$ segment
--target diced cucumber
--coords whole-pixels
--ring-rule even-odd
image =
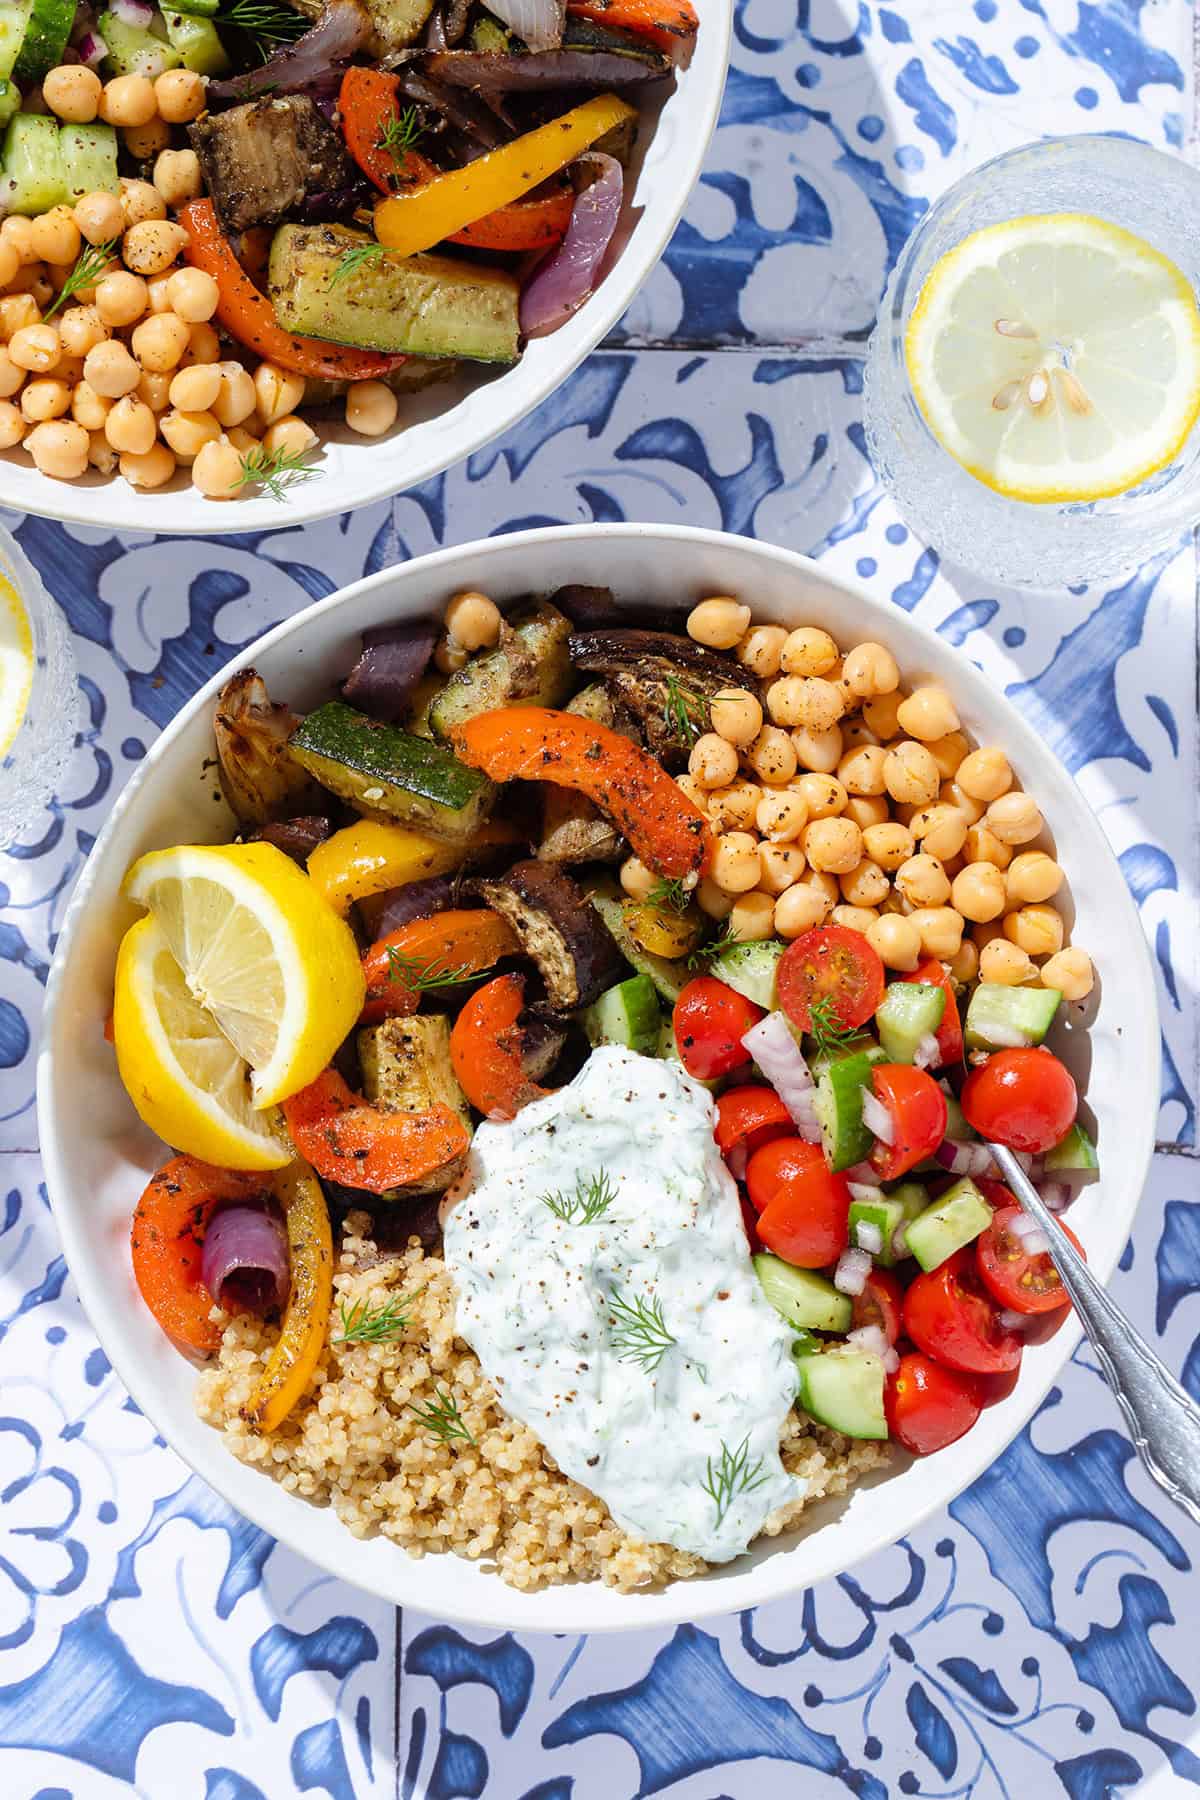
[[[889,985],[875,1016],[875,1023],[882,1047],[889,1061],[911,1065],[922,1039],[936,1032],[945,1011],[946,995],[941,987],[926,983],[897,982]]]
[[[11,212],[28,216],[37,216],[64,201],[66,194],[57,121],[47,116],[19,113],[10,122],[5,133],[3,157],[4,174],[12,184],[8,207]]]
[[[220,0],[177,0],[172,11],[192,17],[212,18],[219,9]]]
[[[150,31],[139,26],[125,23],[110,10],[99,16],[96,29],[108,48],[103,69],[108,75],[141,74],[153,79],[166,70],[180,66],[181,59],[177,51]]]
[[[622,902],[599,893],[592,893],[590,900],[628,963],[638,972],[648,976],[660,994],[673,1006],[689,979],[685,963],[671,961],[643,949],[630,932],[624,918]]]
[[[888,1434],[884,1408],[885,1373],[882,1358],[869,1352],[841,1348],[798,1358],[799,1386],[798,1398],[800,1406],[817,1422],[853,1438],[886,1439]]]
[[[21,94],[14,82],[0,78],[0,128],[4,127],[19,112],[21,104]]]
[[[1007,986],[995,983],[981,982],[971,994],[964,1027],[966,1048],[990,1050],[1039,1044],[1043,1040],[1059,1006],[1061,995],[1056,989]]]
[[[583,1012],[581,1020],[586,1035],[593,1045],[610,1044],[624,1046],[640,1054],[655,1055],[662,1021],[657,992],[650,978],[644,974],[637,974],[607,991]]]
[[[957,1097],[946,1082],[938,1083],[946,1099],[947,1107],[947,1122],[945,1137],[962,1142],[974,1140],[977,1135],[967,1121]]]
[[[811,1037],[806,1039],[805,1057],[813,1074],[817,1078],[835,1063],[851,1056],[864,1054],[873,1062],[887,1061],[884,1051],[869,1033],[863,1032],[857,1036],[831,1047],[819,1048]]]
[[[922,1182],[910,1179],[893,1186],[887,1197],[897,1202],[901,1208],[900,1227],[904,1227],[904,1235],[899,1242],[899,1247],[893,1235],[893,1255],[896,1262],[911,1254],[907,1247],[906,1234],[907,1226],[924,1212],[930,1203],[928,1190]]]
[[[39,84],[49,71],[61,64],[75,16],[76,0],[33,0],[27,14],[19,51],[12,69],[13,78],[20,86]]]
[[[12,75],[20,50],[33,0],[10,0],[10,4],[0,5],[0,76],[7,80]]]
[[[786,1321],[796,1330],[823,1331],[844,1333],[850,1329],[852,1314],[852,1300],[839,1291],[830,1280],[812,1271],[794,1267],[771,1253],[762,1252],[753,1256],[752,1262],[766,1297]]]
[[[848,1236],[851,1247],[868,1248],[859,1238],[859,1225],[869,1227],[868,1236],[877,1230],[880,1235],[880,1249],[869,1249],[874,1261],[882,1267],[891,1267],[898,1259],[893,1250],[894,1235],[906,1216],[901,1202],[893,1196],[884,1196],[879,1200],[853,1200],[848,1213]]]
[[[768,1011],[777,1009],[776,974],[784,946],[778,939],[732,944],[711,961],[711,973],[736,991]]]
[[[992,1209],[972,1181],[964,1176],[908,1224],[906,1235],[907,1249],[926,1272],[938,1267],[957,1251],[974,1240],[986,1229],[992,1218]]]
[[[202,76],[215,77],[224,74],[229,68],[229,59],[217,29],[210,18],[196,16],[190,11],[171,9],[163,13],[168,42],[181,60],[183,67]]]
[[[1076,1122],[1062,1139],[1045,1154],[1044,1166],[1047,1173],[1059,1173],[1071,1171],[1096,1171],[1099,1167],[1097,1152],[1088,1134]]]
[[[826,1067],[819,1077],[813,1103],[827,1158],[834,1172],[848,1168],[866,1159],[876,1140],[862,1117],[863,1089],[870,1083],[872,1066],[881,1056],[863,1052],[842,1058]]]
[[[115,193],[119,191],[117,155],[118,147],[114,126],[102,123],[83,124],[66,122],[60,129],[60,150],[64,181],[69,202],[74,202],[86,194],[98,190]]]

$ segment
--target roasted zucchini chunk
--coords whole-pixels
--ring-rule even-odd
[[[510,921],[523,947],[542,975],[550,1008],[567,1012],[588,1004],[617,979],[623,965],[610,934],[580,888],[561,870],[533,858],[514,865],[502,878],[481,880],[477,887],[490,906]]]
[[[287,746],[292,759],[322,785],[368,815],[382,815],[452,843],[462,843],[474,836],[489,812],[498,790],[487,778],[462,764],[440,745],[365,716],[343,702],[333,700],[307,716],[294,730]]]
[[[757,679],[732,657],[721,656],[678,634],[637,629],[611,629],[572,634],[567,645],[572,662],[581,672],[602,675],[643,725],[648,749],[660,758],[683,758],[699,734],[709,729],[709,703],[721,689],[738,686],[757,693]]]
[[[435,734],[442,737],[475,716],[518,702],[551,707],[559,707],[570,690],[572,674],[567,645],[572,629],[567,617],[546,600],[521,605],[503,622],[498,648],[477,656],[451,677],[431,706],[428,719]]]
[[[443,1014],[432,1014],[389,1019],[359,1032],[357,1041],[365,1099],[386,1111],[420,1114],[441,1103],[449,1106],[470,1127],[470,1109],[452,1068],[449,1020]],[[411,1195],[443,1193],[461,1173],[466,1161],[465,1152],[415,1182],[389,1191],[382,1197],[394,1199]]]
[[[542,798],[542,834],[537,849],[538,858],[549,863],[564,864],[613,861],[621,854],[622,836],[586,796],[545,783]],[[636,733],[626,714],[620,713],[604,683],[594,683],[585,688],[569,702],[565,709],[633,737]]]

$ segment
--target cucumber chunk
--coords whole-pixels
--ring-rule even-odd
[[[116,131],[111,125],[100,123],[87,124],[67,123],[60,128],[60,154],[68,201],[72,203],[88,193],[99,190],[114,193],[119,192]]]
[[[210,18],[196,16],[189,10],[166,10],[163,15],[169,44],[180,59],[184,68],[203,76],[212,77],[223,75],[229,68],[229,59],[217,30]]]
[[[987,1050],[1037,1045],[1042,1042],[1060,1004],[1061,994],[1057,990],[1046,988],[1012,987],[982,981],[971,995],[964,1027],[966,1047]]]
[[[124,22],[109,10],[98,18],[97,30],[107,47],[104,69],[108,75],[139,74],[153,80],[163,71],[180,66],[180,56],[172,47],[147,29]]]
[[[784,946],[778,939],[732,944],[711,961],[711,974],[768,1012],[777,1009],[776,974]]]
[[[61,64],[75,16],[75,0],[33,0],[25,18],[25,27],[12,73],[17,84],[31,86],[40,82],[49,71]]]
[[[10,0],[10,4],[0,5],[0,76],[6,80],[11,77],[19,54],[33,0]]]
[[[885,1052],[869,1033],[864,1032],[833,1047],[819,1048],[811,1036],[806,1038],[805,1057],[813,1074],[816,1079],[834,1064],[854,1055],[866,1055],[872,1063],[887,1061]]]
[[[0,77],[0,128],[4,127],[21,110],[21,93],[12,81]]]
[[[945,1136],[955,1141],[968,1142],[973,1140],[978,1136],[967,1121],[959,1100],[945,1081],[939,1084],[946,1099],[947,1107],[947,1123]]]
[[[992,1218],[992,1210],[970,1178],[961,1178],[907,1226],[906,1241],[908,1250],[926,1272],[939,1266],[958,1250],[973,1241],[986,1229]]]
[[[931,1203],[927,1187],[920,1181],[909,1179],[894,1186],[887,1196],[901,1206],[900,1228],[904,1229],[899,1239],[893,1237],[893,1253],[895,1261],[902,1260],[911,1254],[907,1244],[907,1226],[924,1212]],[[938,1164],[938,1174],[944,1173]]]
[[[844,1057],[825,1068],[818,1079],[814,1107],[828,1161],[835,1172],[851,1167],[867,1158],[876,1140],[862,1118],[863,1089],[870,1083],[873,1064],[881,1059],[882,1053],[862,1052]]]
[[[498,790],[487,778],[463,765],[444,747],[367,717],[341,701],[330,701],[302,719],[289,738],[288,754],[326,788],[368,813],[381,814],[451,842],[463,842],[472,836],[489,812]]]
[[[220,0],[177,0],[172,11],[191,17],[197,17],[212,18],[219,10]]]
[[[889,985],[875,1016],[875,1023],[882,1047],[889,1061],[911,1065],[922,1039],[936,1032],[945,1011],[946,995],[942,988],[933,984],[899,982]]]
[[[55,119],[42,115],[19,113],[10,121],[5,134],[3,156],[4,173],[13,185],[8,205],[11,212],[28,216],[37,216],[66,199],[58,125]]]
[[[662,1020],[657,993],[653,983],[646,974],[637,974],[608,990],[582,1013],[581,1022],[590,1043],[620,1045],[641,1054],[652,1055],[656,1053]]]
[[[1060,1142],[1052,1147],[1044,1156],[1044,1167],[1047,1173],[1060,1173],[1074,1171],[1097,1171],[1099,1167],[1098,1155],[1095,1147],[1087,1132],[1076,1122]]]
[[[799,1377],[799,1405],[817,1422],[853,1438],[886,1439],[888,1434],[884,1409],[885,1374],[882,1359],[873,1353],[847,1349],[838,1349],[797,1358]]]
[[[867,1249],[879,1266],[890,1267],[899,1259],[893,1249],[893,1240],[898,1227],[905,1222],[905,1212],[902,1203],[893,1196],[885,1196],[879,1200],[853,1200],[848,1213],[848,1237],[851,1246]],[[880,1249],[872,1249],[859,1238],[859,1225],[866,1226],[873,1242],[873,1231],[880,1233]]]
[[[643,949],[630,932],[624,918],[622,901],[594,892],[590,900],[626,961],[638,972],[647,975],[663,998],[673,1006],[689,979],[685,964],[664,958]]]
[[[796,1330],[846,1332],[851,1328],[852,1300],[839,1291],[830,1280],[812,1271],[794,1267],[768,1251],[753,1255],[752,1262],[766,1297],[786,1321]]]

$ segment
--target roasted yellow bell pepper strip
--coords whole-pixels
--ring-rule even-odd
[[[632,107],[612,93],[590,99],[567,113],[458,169],[451,170],[425,185],[380,201],[375,208],[375,232],[380,243],[403,256],[423,251],[499,208],[510,204],[550,177],[618,125],[636,115]]]
[[[268,1433],[279,1427],[302,1396],[326,1344],[332,1305],[333,1254],[330,1221],[323,1191],[308,1165],[299,1159],[275,1177],[275,1191],[284,1211],[289,1246],[291,1285],[279,1339],[259,1380],[241,1410],[241,1417],[255,1430]]]
[[[485,848],[518,842],[516,830],[500,821],[485,822],[467,842],[451,844],[400,825],[373,819],[361,819],[337,832],[311,852],[306,865],[308,875],[335,911],[344,915],[353,903],[408,883],[446,874],[460,866],[469,856]]]

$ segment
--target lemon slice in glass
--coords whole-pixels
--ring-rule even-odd
[[[0,573],[0,758],[8,752],[27,711],[32,683],[34,662],[32,638],[28,616],[18,594],[10,582]]]
[[[270,844],[177,847],[142,856],[125,877],[124,893],[151,911],[196,1003],[207,1011],[250,1069],[253,1100],[258,1109],[271,1106],[309,1084],[325,1067],[359,1016],[365,995],[365,984],[354,934],[295,863]]]
[[[975,477],[1002,494],[1032,503],[1084,501],[1125,492],[1174,460],[1200,411],[1200,314],[1190,282],[1178,267],[1143,239],[1101,218],[1075,212],[1019,217],[972,233],[937,262],[926,279],[906,328],[905,359],[912,390],[931,430],[945,449]]]

